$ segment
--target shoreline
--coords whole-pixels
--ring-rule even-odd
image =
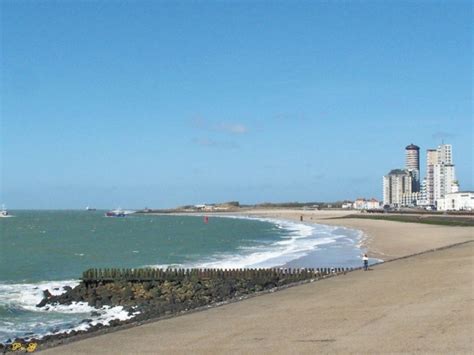
[[[364,235],[361,245],[366,249],[370,258],[389,260],[403,256],[415,254],[426,250],[450,245],[474,239],[473,227],[442,226],[381,220],[349,218],[337,218],[351,215],[354,211],[325,211],[281,209],[283,210],[258,210],[241,212],[243,215],[287,219],[293,221],[300,221],[300,217],[303,216],[303,222],[345,227],[361,231]]]
[[[310,252],[309,254],[302,257],[292,258],[289,261],[280,263],[274,263],[268,267],[277,268],[290,268],[295,269],[295,268],[338,267],[359,267],[359,264],[346,265],[336,262],[320,262],[319,264],[310,262],[315,259],[312,257]],[[263,221],[269,222],[273,224],[282,226],[286,230],[288,230],[288,236],[290,237],[292,233],[296,232],[297,238],[301,233],[301,236],[305,235],[305,227],[299,234],[299,222],[286,219],[279,219],[266,217],[250,216],[229,214],[227,215],[215,215],[215,217],[229,218],[248,219]],[[65,329],[63,333],[46,334],[41,336],[42,338],[55,337],[59,338],[66,332],[75,334],[77,328],[83,328],[82,324],[71,329]],[[307,258],[308,262],[303,265],[295,265],[294,261],[302,258]],[[94,317],[94,322],[91,322],[90,329],[92,333],[98,329],[94,324],[104,322],[97,321]],[[32,287],[43,289],[48,289],[52,292],[54,291],[48,287],[43,287],[39,285],[42,283],[46,283],[51,281],[43,281],[37,286],[32,282]],[[81,282],[78,278],[77,280],[68,280],[67,287],[72,282]],[[307,233],[309,237],[313,238],[312,234]],[[303,222],[302,226],[307,226],[308,224]],[[37,303],[42,302],[42,299],[38,299]],[[354,240],[354,245],[357,245],[357,240]],[[61,280],[57,280],[56,283],[60,283]],[[198,216],[194,214],[189,216]],[[109,327],[107,325],[103,327]],[[85,317],[89,319],[90,317]]]
[[[325,244],[317,244],[311,249],[304,251],[304,255],[296,257],[281,264],[277,264],[268,267],[277,268],[306,268],[329,267],[348,267],[357,268],[361,266],[361,261],[354,262],[355,254],[359,260],[364,252],[364,241],[368,236],[361,230],[340,225],[333,225],[321,223],[310,223],[296,219],[292,219],[285,216],[262,215],[258,212],[254,214],[249,215],[245,212],[239,214],[233,213],[224,214],[218,213],[213,216],[217,218],[238,218],[256,220],[273,223],[279,225],[282,223],[294,223],[295,225],[308,226],[314,229],[314,234],[300,238],[303,240],[309,237],[322,238],[320,237],[315,237],[315,234],[324,233],[324,229],[319,230],[317,226],[327,227],[331,229],[331,237],[335,238],[332,242]],[[338,241],[341,235],[332,234],[337,229],[344,229],[343,239],[350,240],[350,243]],[[370,258],[370,265],[384,260],[379,258]],[[324,261],[324,259],[329,260],[333,259],[338,261]],[[332,258],[327,256],[333,254]],[[326,253],[321,256],[321,252]],[[289,229],[289,226],[284,227]]]
[[[356,212],[352,210],[307,210],[279,208],[275,209],[247,209],[240,211],[206,213],[202,212],[188,213],[152,213],[152,215],[170,215],[230,217],[240,217],[276,219],[299,223],[301,215],[304,223],[343,227],[360,231],[363,235],[360,246],[366,249],[369,258],[380,260],[389,260],[406,255],[415,254],[425,250],[454,244],[465,241],[474,239],[473,232],[471,232],[474,228],[469,226],[447,226],[395,221],[354,218],[344,218]]]
[[[212,353],[225,351],[262,351],[266,353],[286,353],[295,347],[304,352],[320,351],[325,352],[402,352],[413,351],[419,339],[420,327],[432,329],[426,319],[421,324],[410,321],[410,317],[429,315],[423,310],[434,302],[444,305],[428,309],[436,314],[431,321],[444,324],[437,313],[450,314],[449,328],[444,327],[441,334],[423,331],[431,339],[423,339],[423,347],[417,346],[419,352],[465,352],[472,348],[472,336],[467,325],[472,323],[472,312],[460,320],[457,314],[470,300],[468,283],[444,275],[452,275],[453,269],[462,266],[469,279],[473,272],[470,268],[472,261],[473,244],[472,240],[397,258],[374,266],[373,272],[366,274],[360,270],[314,282],[304,282],[290,285],[276,293],[270,291],[254,294],[249,297],[190,311],[183,314],[144,321],[106,329],[65,339],[58,344],[48,344],[39,348],[46,354],[94,353],[94,349],[101,349],[101,353],[115,353],[132,349],[141,353],[197,351],[201,353]],[[395,324],[391,326],[397,339],[387,345],[386,339],[377,332],[380,321],[384,330],[386,326],[385,317],[380,318],[378,308],[372,308],[367,320],[353,305],[363,301],[360,305],[375,302],[385,306]],[[361,322],[374,322],[373,330],[357,335],[365,340],[354,343],[354,335],[334,334],[345,333],[340,329],[349,327],[358,334]],[[440,287],[440,282],[463,286],[461,300],[451,301],[450,297],[441,297],[436,293],[440,291],[457,294],[461,291],[456,287]],[[410,277],[410,283],[423,282],[424,288],[400,288],[398,276]],[[235,339],[232,331],[225,330],[227,325],[235,323],[244,332]],[[290,342],[289,336],[323,338],[320,342],[294,340]],[[344,290],[351,286],[363,289],[369,287],[366,293],[347,294]],[[416,299],[422,310],[411,309],[406,297]],[[357,318],[350,322],[334,323],[334,317],[346,319],[350,313]],[[249,328],[246,320],[252,314],[259,323]],[[288,321],[267,322],[266,317],[283,317]],[[433,285],[429,278],[420,273],[420,269],[438,279]],[[318,302],[336,304],[328,306],[329,313],[323,311]],[[289,314],[271,310],[275,308],[294,309]],[[350,302],[340,312],[336,302]],[[300,322],[306,324],[310,320],[311,327],[302,332]],[[378,282],[391,283],[380,290],[377,286]],[[319,310],[313,319],[313,311],[308,313],[307,307]],[[391,292],[389,304],[382,295]],[[227,322],[225,326],[215,328],[216,322]],[[398,315],[400,311],[409,311],[405,318]],[[453,265],[451,253],[456,255],[457,263]],[[263,349],[259,336],[267,340]],[[369,280],[374,277],[380,279],[376,284]],[[309,333],[320,332],[325,334],[309,335]],[[341,336],[349,340],[339,342]],[[322,328],[313,322],[326,325]],[[420,298],[430,298],[420,303]],[[263,321],[268,328],[260,326]],[[326,343],[325,338],[334,340]],[[389,273],[390,277],[385,277],[384,273]],[[439,267],[439,258],[443,263]]]
[[[400,233],[400,222],[374,221],[347,219],[331,220],[334,216],[318,211],[297,211],[293,210],[283,211],[277,211],[253,211],[250,215],[248,210],[241,214],[230,213],[227,215],[221,213],[222,217],[230,217],[235,215],[245,217],[280,219],[287,220],[293,222],[299,222],[300,215],[303,215],[303,223],[314,223],[360,230],[364,233],[364,238],[360,243],[368,248],[371,256],[376,255],[372,244],[374,239],[380,238],[380,234],[375,233],[382,224],[383,229],[391,229],[395,228]],[[472,228],[461,227],[463,230],[468,232],[467,240],[461,240],[466,238],[466,234],[461,233],[454,227],[444,227],[457,232],[453,237],[448,240],[452,241],[457,240],[455,243],[447,244],[445,239],[439,240],[435,238],[435,244],[442,244],[431,248],[426,248],[423,250],[419,250],[418,245],[414,245],[407,249],[416,251],[411,254],[392,256],[385,261],[392,261],[409,256],[420,255],[420,252],[424,253],[428,253],[434,250],[450,247],[460,243],[472,241]],[[94,337],[104,334],[114,333],[119,330],[131,328],[144,324],[153,323],[167,319],[174,318],[182,314],[178,314],[134,323],[125,324],[116,328],[112,327],[75,336],[65,339],[60,340],[60,343],[72,343],[81,339]],[[262,295],[262,293],[258,293],[242,299],[230,300],[221,304],[202,307],[205,309],[192,310],[182,315],[186,315],[224,305],[237,302],[241,300],[251,298]],[[423,226],[423,230],[432,232],[432,226]],[[445,232],[443,227],[435,226],[433,227],[439,231]],[[406,234],[406,229],[411,230],[412,228],[401,227],[403,229],[402,236]],[[387,251],[394,247],[389,245],[387,249],[381,251]],[[413,227],[413,224],[405,224],[409,227]],[[398,242],[404,242],[404,238]],[[393,223],[397,224],[395,226],[391,225]],[[423,247],[428,247],[425,243]],[[372,234],[366,233],[367,230]],[[297,286],[292,284],[290,287]]]

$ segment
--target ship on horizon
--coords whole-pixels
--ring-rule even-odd
[[[2,210],[0,212],[0,218],[14,217],[10,214],[9,213],[5,207],[5,205],[2,205]]]
[[[126,217],[127,215],[135,213],[135,211],[128,210],[124,210],[120,208],[117,209],[108,211],[105,214],[106,217]]]

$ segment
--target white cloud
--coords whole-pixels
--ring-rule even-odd
[[[249,131],[247,126],[241,123],[235,123],[224,121],[217,122],[213,121],[209,121],[202,118],[197,118],[193,120],[193,125],[198,128],[204,130],[223,133],[227,133],[237,135],[241,135],[246,133]]]
[[[233,124],[221,123],[219,126],[219,130],[221,131],[230,133],[235,134],[244,134],[248,132],[248,130],[246,126],[242,124]]]

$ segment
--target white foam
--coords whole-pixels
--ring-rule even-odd
[[[336,230],[342,227],[314,224],[307,224],[271,218],[260,218],[258,217],[218,215],[215,217],[239,219],[254,220],[271,223],[279,230],[287,230],[288,234],[270,244],[264,244],[259,246],[241,247],[238,249],[243,253],[235,254],[225,253],[217,254],[205,260],[193,263],[184,264],[162,265],[150,265],[153,267],[165,268],[169,267],[202,268],[239,268],[272,267],[279,266],[304,256],[324,245],[335,243],[339,238],[348,238],[345,234],[336,233]]]
[[[49,281],[27,284],[0,284],[0,305],[10,306],[27,310],[37,309],[36,305],[43,299],[43,290],[48,290],[53,295],[59,295],[65,292],[64,288],[65,286],[74,287],[78,285],[80,281],[74,280],[65,280],[63,281]]]
[[[43,321],[37,321],[38,317],[33,317],[36,321],[16,324],[15,322],[0,321],[0,333],[9,334],[9,337],[14,337],[20,334],[28,334],[33,333],[27,337],[34,338],[32,337],[40,338],[46,335],[62,333],[64,332],[69,333],[74,330],[86,330],[90,327],[98,324],[109,325],[111,321],[117,319],[123,321],[131,318],[139,312],[130,315],[122,306],[94,308],[90,306],[85,302],[74,302],[70,305],[62,305],[58,304],[41,307],[35,307],[43,298],[43,290],[47,290],[54,295],[59,295],[65,292],[64,287],[67,286],[74,287],[80,282],[76,280],[67,280],[63,281],[56,281],[27,284],[0,284],[0,306],[12,309],[17,309],[25,311],[33,312],[38,315],[44,312],[53,317],[45,317]],[[71,320],[71,317],[63,318],[67,315],[78,315]],[[81,322],[86,318],[90,320],[87,322]]]

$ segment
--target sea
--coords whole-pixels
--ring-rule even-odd
[[[48,290],[53,294],[61,294],[66,286],[73,287],[78,284],[83,271],[92,268],[136,268],[140,267],[181,268],[255,268],[278,267],[357,267],[361,265],[361,242],[363,235],[360,231],[339,227],[265,218],[237,216],[199,216],[132,214],[124,218],[104,217],[104,211],[10,211],[14,217],[0,219],[0,343],[8,343],[18,337],[28,339],[75,330],[85,330],[92,325],[99,323],[106,325],[113,319],[125,320],[131,317],[121,306],[96,309],[84,303],[76,303],[69,306],[60,305],[56,306],[36,307],[43,297],[43,290]]]

